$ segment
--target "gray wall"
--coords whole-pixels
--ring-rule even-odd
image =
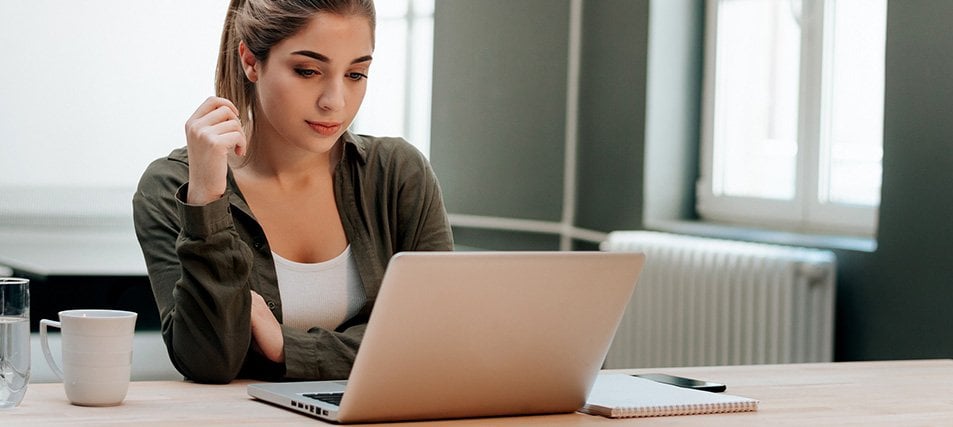
[[[953,2],[946,0],[903,0],[889,2],[887,26],[883,183],[877,251],[871,254],[838,252],[842,267],[838,293],[838,356],[847,359],[953,357],[953,251],[953,196],[949,193],[953,187],[953,30]]]
[[[434,95],[432,109],[431,159],[441,181],[448,210],[455,213],[539,220],[558,221],[561,216],[567,80],[566,52],[568,48],[567,25],[569,21],[569,0],[512,1],[508,0],[441,0],[436,2],[434,50]]]
[[[888,13],[883,192],[877,249],[873,252],[839,250],[835,358],[841,360],[953,357],[953,261],[953,198],[945,193],[953,186],[953,30],[953,2],[946,0],[892,0]],[[558,222],[562,214],[567,84],[567,52],[570,29],[568,0],[440,0],[436,1],[432,146],[431,157],[451,213]],[[698,112],[701,71],[703,0],[583,0],[579,100],[575,226],[594,230],[639,229],[654,220],[691,219],[698,139]],[[544,233],[454,227],[458,244],[490,249],[557,249],[560,236]],[[577,248],[594,248],[592,243],[578,243]]]
[[[565,0],[438,0],[435,11],[434,83],[431,161],[443,187],[449,213],[535,221],[560,222],[564,217],[564,190],[566,141],[571,1]],[[641,226],[644,143],[648,1],[606,0],[584,3],[579,78],[579,113],[576,117],[578,137],[572,226],[603,231]],[[455,239],[459,245],[491,249],[559,249],[560,235],[521,231],[512,232],[455,227]],[[594,248],[594,243],[579,242],[579,247]]]
[[[642,222],[643,177],[645,160],[644,140],[645,136],[648,30],[648,2],[627,0],[584,1],[582,20],[582,49],[580,73],[579,124],[577,171],[576,225],[584,228],[605,231],[638,227]]]

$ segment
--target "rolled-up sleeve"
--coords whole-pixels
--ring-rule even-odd
[[[193,206],[182,202],[188,185],[184,183],[176,186],[182,173],[173,173],[176,165],[167,160],[159,160],[151,165],[144,174],[133,200],[135,229],[142,249],[160,316],[162,335],[174,366],[186,377],[199,382],[224,383],[233,380],[242,369],[251,342],[250,321],[251,302],[248,279],[253,254],[235,230],[226,196],[205,206]]]

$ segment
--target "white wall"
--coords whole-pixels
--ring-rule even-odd
[[[118,0],[0,0],[0,131],[0,226],[103,224],[131,221],[131,196],[141,174],[149,162],[184,144],[184,123],[202,101],[214,93],[214,74],[218,45],[229,0],[178,0],[174,1]],[[406,137],[426,154],[429,150],[430,64],[431,60],[433,0],[388,0],[378,5],[378,44],[367,97],[355,124],[356,132]]]
[[[24,216],[37,211],[81,216],[91,209],[116,217],[129,217],[131,193],[148,162],[183,144],[183,124],[198,104],[213,92],[213,77],[217,47],[227,4],[225,0],[184,2],[101,0],[79,2],[51,0],[5,0],[0,3],[0,45],[4,46],[0,78],[0,215]]]
[[[0,44],[4,45],[0,85],[0,187],[133,187],[148,162],[183,144],[183,124],[197,105],[213,92],[213,76],[217,47],[227,2],[209,0],[185,2],[102,0],[80,2],[52,0],[5,0],[0,3]]]

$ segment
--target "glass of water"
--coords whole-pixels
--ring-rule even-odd
[[[29,292],[29,280],[20,278],[0,278],[0,409],[11,408],[19,405],[25,395],[30,375],[30,363],[31,359],[30,348],[31,339],[30,335],[29,310],[30,305]]]

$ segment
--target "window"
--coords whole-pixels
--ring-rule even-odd
[[[88,223],[128,221],[131,216],[130,197],[147,163],[185,144],[183,125],[199,104],[214,91],[213,82],[221,29],[229,1],[132,2],[121,0],[98,0],[87,2],[64,2],[56,0],[0,0],[0,41],[4,42],[4,67],[0,67],[0,224],[30,224],[53,217]],[[433,0],[390,0],[378,2],[377,48],[365,103],[353,127],[356,132],[405,137],[425,153],[429,152],[430,90],[432,45]]]
[[[376,47],[365,100],[353,126],[355,132],[381,136],[402,136],[425,154],[429,155],[432,72],[433,28],[434,0],[389,0],[376,2],[377,14]]]
[[[706,220],[764,226],[803,231],[872,235],[876,227],[881,178],[886,0],[709,0],[706,42],[705,86],[703,110],[701,177],[697,187],[698,213]]]

